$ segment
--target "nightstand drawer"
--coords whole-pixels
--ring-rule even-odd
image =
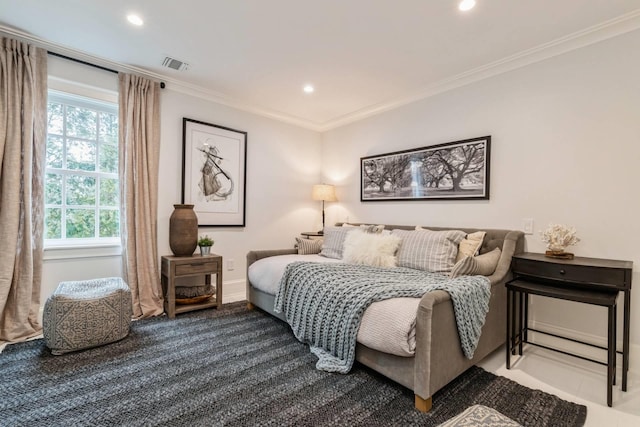
[[[195,261],[195,260],[187,264],[181,264],[175,266],[175,276],[187,275],[191,275],[209,273],[215,272],[216,268],[216,262],[212,261]]]
[[[626,286],[625,271],[621,269],[581,265],[572,265],[565,263],[543,262],[532,260],[513,258],[513,272],[517,275],[523,275],[543,279],[558,281],[570,282],[574,284],[591,284],[604,286],[604,287],[624,289]]]

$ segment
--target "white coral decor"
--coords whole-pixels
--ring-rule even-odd
[[[574,245],[581,240],[576,235],[576,229],[562,224],[550,224],[548,228],[543,232],[540,233],[543,242],[547,243],[547,248],[552,251],[564,251],[565,248],[569,246]]]

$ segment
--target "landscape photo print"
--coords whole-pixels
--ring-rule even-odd
[[[361,201],[422,200],[436,200],[489,199],[489,175],[491,135],[414,149],[361,158]]]

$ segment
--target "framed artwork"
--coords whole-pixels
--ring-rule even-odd
[[[489,199],[490,157],[491,136],[480,137],[414,149],[361,158],[361,201],[435,200]]]
[[[245,227],[246,182],[246,158],[247,132],[240,131],[183,117],[183,157],[182,180],[182,204],[193,204],[200,226]]]

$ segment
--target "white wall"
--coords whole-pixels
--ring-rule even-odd
[[[362,222],[522,229],[524,218],[534,218],[534,235],[527,236],[527,250],[541,253],[545,248],[538,233],[553,221],[576,226],[582,242],[569,249],[581,256],[631,260],[635,262],[633,281],[640,285],[640,247],[636,241],[640,235],[640,200],[638,188],[640,181],[640,85],[639,81],[640,61],[640,30],[433,97],[327,132],[323,136],[323,173],[325,180],[336,184],[339,203],[329,204],[327,212],[329,222],[348,219]],[[491,170],[491,200],[483,201],[359,202],[359,157],[447,142],[485,135],[492,135]],[[606,337],[606,309],[547,299],[535,299],[532,313],[534,321],[569,329],[581,336]],[[640,345],[640,291],[632,295],[631,342]]]
[[[158,255],[170,254],[168,233],[170,217],[174,203],[180,203],[181,191],[182,145],[182,118],[186,117],[248,132],[246,202],[246,228],[202,228],[199,233],[207,233],[215,239],[214,252],[235,261],[235,270],[223,272],[225,299],[231,293],[243,293],[247,252],[253,249],[265,249],[293,247],[294,239],[302,231],[315,229],[320,221],[320,205],[310,200],[311,187],[320,178],[321,144],[320,134],[173,91],[168,86],[161,94],[161,136],[158,221]],[[42,305],[60,281],[110,276],[120,276],[122,272],[119,248],[82,249],[78,250],[46,250],[41,297]],[[117,75],[49,56],[49,75],[57,86],[66,86],[60,79],[85,85],[97,93],[117,93]]]

